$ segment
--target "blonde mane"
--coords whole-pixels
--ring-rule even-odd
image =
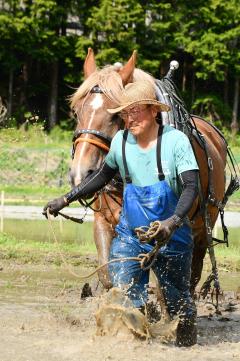
[[[91,91],[94,86],[98,86],[105,95],[118,106],[119,104],[119,98],[124,89],[121,78],[114,66],[107,66],[99,70],[96,71],[87,78],[70,98],[70,104],[72,109],[76,112],[78,111],[78,103],[81,98],[87,97]],[[133,82],[140,80],[144,80],[152,82],[154,85],[154,78],[149,74],[140,69],[135,68],[133,75]]]

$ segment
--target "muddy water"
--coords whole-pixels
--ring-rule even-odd
[[[2,302],[5,298],[12,302],[23,303],[30,298],[37,300],[39,296],[47,299],[48,297],[52,298],[56,298],[59,293],[63,293],[74,288],[75,292],[79,292],[79,299],[84,281],[78,279],[69,273],[64,267],[52,265],[35,265],[27,264],[23,265],[12,262],[2,261],[1,264],[2,271],[0,273],[0,282],[1,292],[0,299]],[[73,271],[80,276],[80,277],[90,273],[93,269],[92,267],[85,267],[81,266],[72,268]],[[93,279],[92,283],[94,283]]]
[[[163,344],[157,340],[142,341],[133,337],[123,338],[119,335],[113,337],[96,336],[96,323],[94,315],[99,307],[102,291],[95,278],[90,280],[95,298],[80,299],[84,282],[74,277],[62,266],[39,264],[19,264],[10,260],[0,261],[0,361],[40,361],[44,360],[53,361],[130,361],[169,360],[190,361],[215,360],[222,361],[235,360],[240,361],[240,306],[239,302],[240,294],[236,292],[240,286],[239,273],[225,272],[220,269],[220,279],[225,292],[220,305],[221,314],[217,316],[209,299],[204,302],[198,302],[198,344],[188,349],[177,349],[173,343]],[[74,267],[74,271],[81,275],[88,273],[93,269],[90,267]],[[36,227],[36,222],[34,227],[25,232],[32,239],[33,231]],[[204,282],[206,274],[204,274],[202,279]],[[76,236],[73,232],[73,241]]]
[[[221,305],[222,309],[222,315],[214,315],[214,309],[209,302],[198,303],[198,344],[189,349],[177,349],[173,343],[163,344],[157,340],[142,341],[133,337],[123,338],[119,335],[113,337],[101,336],[96,336],[96,324],[94,315],[99,306],[101,290],[97,285],[96,279],[91,280],[95,297],[84,300],[80,298],[83,283],[72,276],[62,267],[51,265],[23,265],[4,260],[0,263],[0,361],[40,361],[44,360],[53,361],[93,361],[114,360],[118,361],[133,360],[144,361],[148,360],[189,361],[216,360],[220,361],[233,360],[240,360],[240,306],[236,294],[226,293]],[[91,268],[75,267],[75,271],[81,274],[89,272]]]
[[[24,239],[33,241],[48,242],[53,242],[53,237],[47,221],[45,220],[14,220],[6,219],[4,222],[4,231],[20,240]],[[75,243],[81,246],[81,244],[88,244],[94,251],[95,247],[93,241],[93,230],[92,223],[88,222],[81,225],[70,222],[62,222],[56,221],[54,225],[54,229],[57,237],[61,242]],[[220,279],[223,289],[236,291],[240,286],[240,278],[238,272],[227,272],[220,269]],[[240,252],[240,228],[229,228],[229,239],[230,249],[234,248],[236,252]],[[215,232],[214,236],[221,238],[222,236],[220,228],[219,228],[214,231]],[[203,272],[202,280],[204,281],[207,277],[207,273]],[[217,246],[226,249],[228,249],[224,246]]]

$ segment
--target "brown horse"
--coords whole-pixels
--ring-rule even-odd
[[[129,82],[133,82],[140,78],[155,82],[154,78],[141,70],[135,68],[136,56],[136,51],[124,66],[117,69],[113,66],[109,66],[97,71],[93,50],[89,49],[84,65],[85,80],[72,97],[72,107],[77,116],[78,122],[74,138],[74,155],[70,174],[73,185],[77,185],[87,176],[100,167],[109,148],[112,136],[123,126],[120,117],[110,115],[106,109],[115,107],[118,103],[119,95],[125,85]],[[189,215],[194,221],[192,226],[194,241],[194,248],[192,264],[192,270],[191,289],[194,290],[201,276],[203,261],[208,246],[207,227],[213,228],[217,218],[219,210],[216,206],[217,202],[221,202],[224,196],[225,186],[225,170],[227,150],[226,144],[221,136],[209,123],[198,117],[193,117],[191,122],[195,122],[197,129],[204,137],[207,148],[207,153],[192,134],[190,135],[192,143],[200,169],[200,180],[203,200],[208,200],[209,184],[211,186],[215,201],[207,205],[205,210],[209,216],[209,224],[205,224],[202,212],[199,212],[199,198],[195,203]],[[94,238],[97,248],[99,264],[107,263],[111,241],[114,236],[114,228],[117,223],[121,209],[122,190],[119,186],[119,182],[115,180],[105,188],[95,203],[95,208],[100,208],[100,212],[94,212]],[[111,287],[106,268],[99,271],[99,278],[105,288]],[[209,167],[213,169],[210,180],[209,173]]]

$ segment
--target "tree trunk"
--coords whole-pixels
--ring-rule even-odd
[[[238,113],[239,95],[239,77],[237,77],[235,78],[234,93],[234,99],[232,116],[232,120],[231,127],[233,136],[235,136],[239,129],[238,117]]]
[[[184,60],[183,66],[183,70],[182,85],[182,92],[185,92],[186,90],[186,79],[187,67],[186,60]]]
[[[229,94],[229,88],[228,73],[227,68],[224,73],[224,103],[227,107],[228,104]]]
[[[8,111],[7,116],[9,119],[12,115],[13,103],[13,87],[14,73],[13,68],[11,68],[9,74],[9,79],[8,96]]]
[[[191,101],[192,105],[193,105],[195,98],[195,86],[196,88],[195,79],[195,74],[193,70],[192,76],[192,80],[191,93]]]
[[[56,125],[57,121],[57,107],[58,87],[58,62],[56,61],[52,64],[51,69],[51,78],[50,93],[49,104],[48,123],[48,130],[50,130]]]
[[[25,62],[22,67],[22,72],[20,78],[21,82],[20,95],[19,99],[20,113],[18,118],[17,119],[17,125],[18,127],[25,122],[25,118],[24,113],[25,115],[26,110],[28,110],[28,99],[27,95],[28,79],[28,64],[29,63]]]

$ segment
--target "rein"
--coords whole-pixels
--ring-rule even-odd
[[[57,245],[59,253],[63,263],[71,275],[83,280],[90,278],[100,270],[106,266],[112,263],[119,262],[134,261],[138,261],[140,264],[140,268],[144,271],[150,269],[154,262],[155,262],[159,249],[162,245],[157,243],[153,249],[149,253],[145,254],[140,254],[136,257],[128,257],[112,259],[104,264],[97,267],[94,271],[89,274],[85,276],[82,276],[73,271],[73,270],[66,261],[66,260],[63,254],[60,249],[59,243],[55,233],[49,208],[47,208],[47,218],[49,223],[49,227],[53,236],[55,244]],[[62,215],[59,211],[58,213]],[[78,222],[81,223],[83,222]]]
[[[79,224],[82,224],[87,213],[87,208],[89,208],[93,211],[96,212],[100,212],[102,208],[102,200],[101,195],[103,194],[106,203],[110,212],[115,220],[116,222],[116,220],[108,203],[106,199],[106,194],[116,203],[121,207],[123,205],[112,195],[107,186],[106,187],[102,189],[103,190],[97,192],[93,199],[89,202],[86,201],[82,199],[79,199],[79,203],[84,207],[85,213],[82,218],[73,217],[58,211],[59,216],[60,215],[67,220],[69,220]],[[98,209],[92,207],[92,204],[98,199],[100,200]]]

